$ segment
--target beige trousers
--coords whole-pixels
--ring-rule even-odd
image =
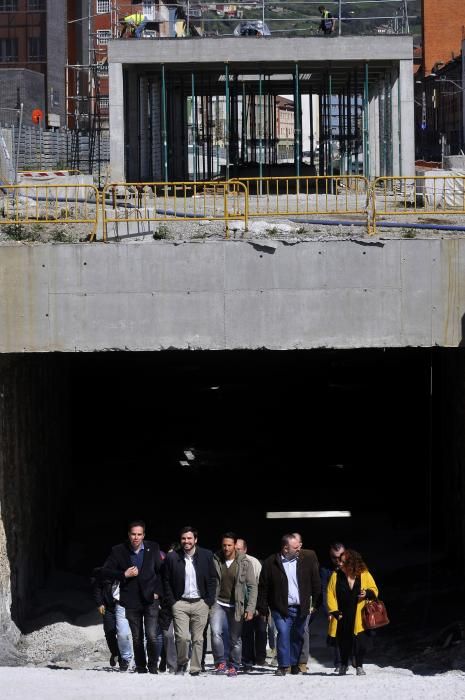
[[[187,665],[189,658],[189,643],[192,642],[192,651],[190,669],[191,672],[196,672],[201,670],[201,665],[203,646],[203,634],[208,620],[209,608],[203,600],[193,603],[180,600],[172,606],[173,621],[176,645],[178,664],[178,668]]]

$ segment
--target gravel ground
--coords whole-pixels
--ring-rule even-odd
[[[415,676],[410,671],[391,667],[381,668],[367,664],[367,677],[350,676],[340,677],[329,674],[327,669],[314,665],[309,675],[276,678],[271,671],[259,671],[247,676],[243,675],[233,679],[208,675],[192,678],[188,676],[180,677],[166,674],[155,676],[116,673],[109,669],[72,671],[54,668],[37,669],[31,668],[0,668],[0,680],[3,700],[56,700],[121,699],[135,696],[140,700],[153,700],[157,698],[168,698],[208,700],[247,698],[258,700],[281,700],[290,696],[295,700],[306,700],[310,697],[323,697],[327,700],[336,700],[342,696],[347,700],[408,700],[424,698],[431,700],[462,700],[465,696],[465,673],[454,671],[429,677]]]
[[[378,222],[401,224],[401,228],[379,226],[374,236],[368,236],[365,195],[342,193],[337,199],[331,195],[310,195],[308,201],[306,196],[286,195],[257,198],[251,194],[249,201],[250,213],[248,231],[245,231],[244,220],[230,220],[228,236],[232,239],[260,239],[281,240],[290,244],[312,240],[353,239],[366,239],[374,241],[401,238],[445,238],[465,235],[465,231],[414,228],[415,223],[437,226],[465,226],[464,214],[442,213],[441,209],[407,209],[401,216],[388,215],[378,218]],[[138,197],[136,190],[127,194],[126,207],[121,206],[123,200],[117,199],[117,208],[106,207],[107,216],[115,221],[108,221],[108,240],[122,242],[164,240],[175,242],[188,241],[223,240],[226,234],[224,221],[211,220],[209,216],[223,216],[223,197],[210,193],[205,197],[200,194],[195,197],[158,197],[154,199],[150,187],[147,196]],[[57,211],[57,221],[50,224],[42,223],[0,225],[0,243],[38,243],[42,242],[61,243],[74,243],[86,240],[92,231],[92,224],[65,224],[60,218],[64,212]],[[230,197],[229,211],[244,212],[244,200]],[[95,215],[95,203],[84,203],[81,216],[88,218]],[[317,211],[321,214],[274,216],[277,210],[284,212]],[[170,215],[175,211],[181,216],[204,216],[205,220],[181,219]],[[50,211],[38,211],[38,216],[44,215],[53,216],[53,201]],[[96,240],[102,240],[102,225],[100,221]],[[168,220],[155,220],[167,215]],[[123,218],[131,218],[129,222],[122,221]],[[264,212],[259,216],[252,216],[258,212]]]
[[[419,698],[449,700],[465,698],[465,640],[446,648],[417,630],[414,645],[409,645],[403,632],[394,627],[381,630],[367,659],[366,677],[356,677],[352,667],[346,677],[335,676],[331,661],[333,652],[326,645],[326,621],[321,614],[312,625],[310,659],[307,674],[282,678],[274,676],[274,667],[268,665],[254,668],[253,672],[232,678],[214,676],[212,654],[207,655],[207,672],[196,678],[160,673],[156,676],[128,673],[122,674],[110,667],[101,618],[93,608],[77,614],[71,622],[63,621],[65,609],[79,611],[85,608],[85,596],[81,591],[78,596],[72,586],[73,580],[68,576],[69,587],[65,596],[62,588],[51,588],[41,602],[42,614],[33,621],[34,631],[22,636],[18,649],[19,657],[16,667],[0,667],[1,700],[88,700],[121,699],[129,696],[144,700],[169,697],[190,700],[224,700],[250,697],[256,700],[280,700],[291,695],[294,700],[307,700],[311,696],[337,700],[342,696],[347,700],[409,700]],[[54,599],[54,611],[45,612]]]

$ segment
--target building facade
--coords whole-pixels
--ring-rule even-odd
[[[38,109],[40,104],[45,105],[45,113],[43,117],[43,126],[59,127],[65,124],[66,103],[65,74],[64,67],[67,61],[67,3],[62,0],[0,0],[0,68],[25,69],[41,73],[44,77],[44,93],[36,96]],[[24,114],[24,124],[32,124],[32,114]]]

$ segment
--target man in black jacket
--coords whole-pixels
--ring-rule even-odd
[[[305,626],[309,615],[319,603],[321,591],[318,560],[313,550],[300,551],[301,546],[297,538],[291,534],[286,534],[281,541],[281,551],[267,558],[263,564],[259,580],[257,610],[262,616],[266,616],[270,608],[277,631],[277,646],[278,668],[275,675],[283,676],[290,670],[292,674],[298,674],[300,670],[298,665],[303,643]]]
[[[197,546],[198,533],[192,526],[186,526],[181,531],[180,536],[181,550],[168,553],[164,563],[164,604],[170,606],[172,612],[178,660],[178,674],[183,674],[187,668],[189,653],[189,642],[192,641],[192,652],[190,670],[190,675],[199,677],[201,669],[204,630],[207,624],[209,611],[215,600],[216,584],[216,575],[212,552]]]
[[[98,567],[93,570],[93,594],[99,612],[103,618],[103,624],[106,641],[111,654],[110,659],[110,665],[114,667],[118,658],[119,669],[123,672],[128,670],[132,657],[132,642],[128,622],[124,616],[123,620],[121,616],[121,610],[124,615],[124,608],[120,607],[114,596],[116,593],[115,588],[120,588],[106,574],[105,568]],[[117,594],[119,599],[119,589]]]
[[[110,572],[113,578],[120,582],[120,605],[125,608],[126,617],[129,623],[132,635],[136,669],[137,673],[147,673],[147,667],[150,673],[157,674],[156,637],[160,599],[162,592],[162,583],[160,575],[162,562],[158,543],[151,541],[145,541],[145,523],[141,521],[134,521],[129,524],[128,541],[113,547],[110,555],[103,566]],[[147,647],[147,658],[144,646],[144,628]]]

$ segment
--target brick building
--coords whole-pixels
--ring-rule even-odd
[[[423,72],[426,77],[440,63],[444,64],[460,55],[462,41],[465,37],[465,0],[422,0],[422,35],[423,57]]]
[[[442,163],[445,156],[460,154],[465,148],[465,64],[461,49],[465,38],[465,4],[464,0],[422,0],[422,34],[423,40],[421,66],[415,76],[415,109],[416,159],[420,161],[432,161]]]
[[[59,126],[65,123],[66,100],[65,95],[65,73],[64,69],[67,59],[67,3],[62,0],[0,0],[0,68],[24,69],[41,73],[44,77],[42,94],[34,94],[38,105],[45,105],[44,126]],[[22,71],[17,71],[9,77],[10,91],[15,92],[13,84],[16,76],[20,81],[17,86],[20,91],[26,85]],[[31,123],[31,114],[25,112],[25,123]],[[7,97],[4,93],[0,98],[2,102],[7,101]],[[38,81],[34,81],[35,89]]]

